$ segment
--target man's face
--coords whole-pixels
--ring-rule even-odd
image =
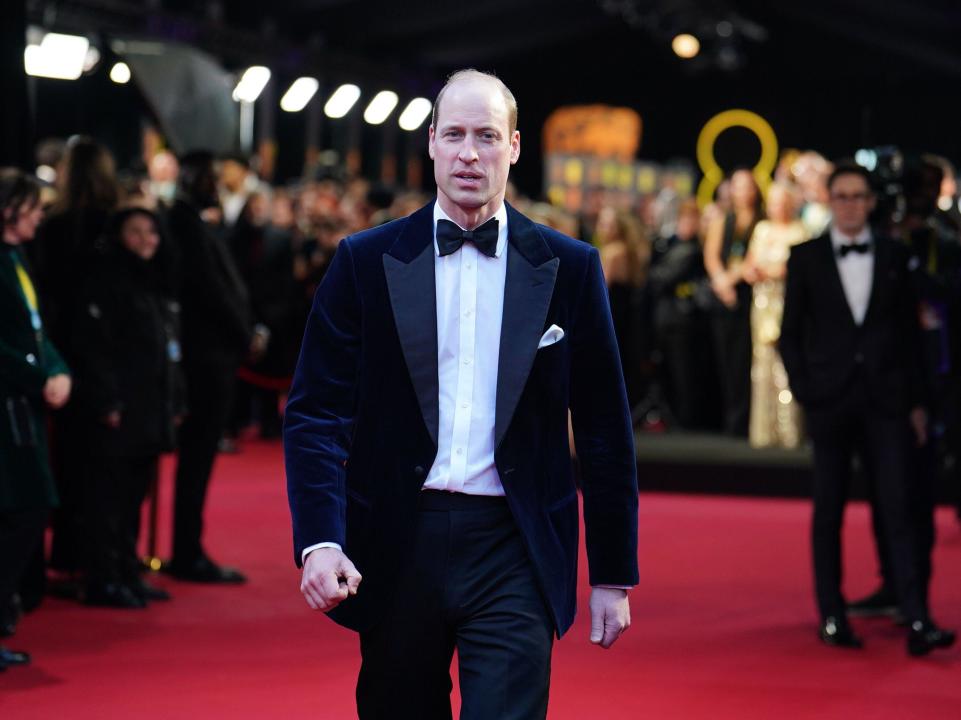
[[[868,218],[875,205],[875,198],[866,181],[862,176],[853,173],[840,175],[836,177],[829,190],[829,203],[833,216],[833,222],[836,228],[846,235],[851,236],[857,235],[866,226]]]
[[[519,132],[510,132],[508,109],[505,99],[495,83],[482,78],[467,78],[450,85],[444,93],[438,111],[437,126],[429,128],[429,153],[434,162],[434,171],[440,205],[456,220],[455,215],[483,215],[498,208],[504,198],[510,165],[516,163],[520,150]]]

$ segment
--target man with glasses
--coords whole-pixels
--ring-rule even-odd
[[[839,165],[829,178],[828,189],[833,220],[827,234],[794,248],[789,262],[780,348],[793,392],[806,410],[808,430],[814,445],[814,513],[812,531],[816,593],[821,620],[820,637],[827,645],[857,648],[863,644],[847,622],[841,587],[841,529],[854,452],[861,452],[865,465],[872,468],[885,537],[901,609],[908,623],[907,650],[915,656],[954,644],[955,633],[938,628],[929,616],[915,558],[912,533],[906,509],[909,442],[925,443],[927,434],[915,299],[909,283],[907,257],[902,245],[873,234],[867,222],[875,204],[868,173],[857,165]]]

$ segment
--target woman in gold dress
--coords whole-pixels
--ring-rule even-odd
[[[766,202],[767,218],[757,224],[751,237],[742,277],[754,287],[751,314],[752,345],[751,396],[749,439],[753,447],[777,446],[791,448],[797,447],[802,439],[800,410],[788,386],[787,375],[777,349],[783,309],[786,267],[791,247],[807,239],[806,229],[796,216],[797,202],[791,186],[775,182],[769,189]]]

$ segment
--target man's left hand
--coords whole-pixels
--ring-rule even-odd
[[[591,628],[590,639],[592,644],[597,644],[606,649],[610,648],[621,634],[630,626],[630,607],[626,590],[600,587],[593,587],[590,599]]]

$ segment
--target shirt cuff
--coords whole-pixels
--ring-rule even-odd
[[[342,552],[342,548],[338,543],[330,542],[323,542],[309,546],[302,551],[302,565],[306,562],[307,557],[312,551],[323,548],[334,548]]]
[[[618,589],[628,591],[632,590],[634,586],[620,585],[599,584],[591,587],[610,589]]]

